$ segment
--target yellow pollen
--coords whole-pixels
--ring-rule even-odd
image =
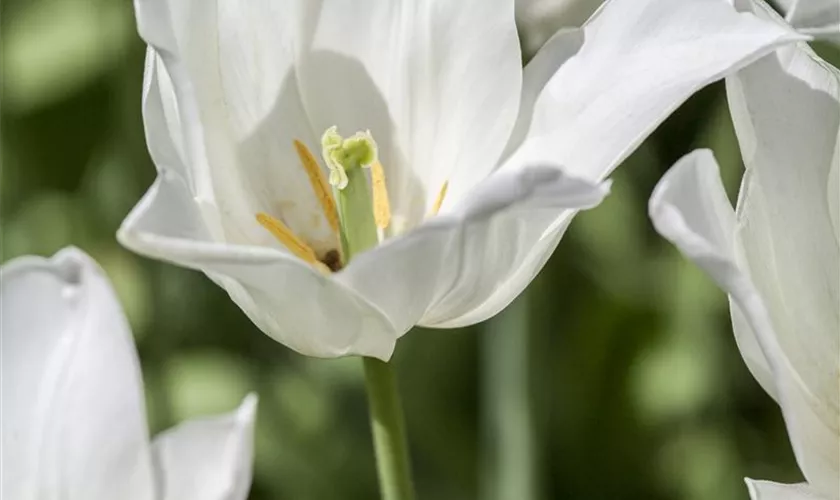
[[[446,195],[448,187],[448,180],[443,183],[443,184],[440,190],[433,206],[430,213],[431,216],[437,215],[441,207]]]
[[[291,231],[292,230],[281,221],[267,214],[261,212],[256,214],[257,221],[265,228],[279,241],[296,256],[323,272],[327,274],[331,272],[329,268],[319,261],[314,251],[307,244]]]
[[[372,201],[375,221],[376,226],[381,229],[385,229],[389,226],[391,218],[391,213],[384,173],[381,163],[377,160],[371,166]]]
[[[294,139],[294,146],[302,164],[308,175],[311,185],[316,197],[320,203],[325,216],[332,230],[337,233],[339,232],[339,218],[334,199],[331,192],[331,189],[323,172],[309,149],[300,141]]]

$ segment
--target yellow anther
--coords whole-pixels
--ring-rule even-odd
[[[296,256],[323,272],[328,274],[332,271],[325,265],[319,261],[314,251],[307,244],[291,231],[292,230],[281,221],[267,214],[261,212],[256,214],[257,221],[265,228],[279,241]]]
[[[371,166],[372,201],[375,221],[376,226],[381,229],[385,229],[389,226],[391,218],[390,206],[384,172],[381,163],[377,160]]]
[[[448,187],[448,180],[443,183],[443,184],[440,190],[433,206],[430,213],[431,216],[437,215],[441,207],[446,195]]]
[[[334,199],[332,195],[330,186],[324,174],[312,153],[303,142],[295,140],[294,145],[301,162],[308,175],[311,185],[316,197],[320,203],[325,216],[331,228],[337,233],[339,230],[339,218]]]

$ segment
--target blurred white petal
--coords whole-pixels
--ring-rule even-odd
[[[805,483],[795,484],[783,484],[766,481],[758,481],[747,479],[746,481],[749,491],[752,500],[833,500],[837,497],[822,495],[816,492]]]
[[[153,444],[153,451],[162,493],[161,500],[246,500],[249,491],[252,477],[253,435],[257,401],[256,395],[248,395],[236,411],[229,414],[189,421],[168,430],[156,437]]]
[[[153,499],[154,490],[141,378],[131,332],[109,283],[96,263],[80,251],[71,248],[62,251],[52,258],[26,257],[9,262],[0,270],[0,329],[2,377],[2,497],[9,499],[80,500]]]
[[[837,386],[825,386],[829,392],[819,393],[802,378],[811,368],[797,364],[798,359],[788,356],[764,299],[748,276],[736,263],[731,208],[728,204],[717,173],[717,165],[709,151],[702,150],[683,157],[660,181],[650,199],[650,215],[656,229],[703,269],[727,292],[743,314],[743,318],[755,337],[755,343],[763,354],[766,364],[753,364],[751,368],[764,385],[771,384],[782,411],[797,460],[810,484],[816,491],[829,492],[836,487],[838,475],[838,424],[836,408],[832,408],[830,399]],[[836,362],[836,352],[823,353],[828,363]],[[833,372],[828,364],[823,375],[836,376],[836,368]],[[754,354],[749,351],[742,351],[746,359]],[[756,367],[769,371],[769,381],[766,372],[756,371]],[[803,344],[810,338],[802,336]]]

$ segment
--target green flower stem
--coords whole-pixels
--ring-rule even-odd
[[[482,352],[484,407],[482,413],[484,417],[484,459],[482,477],[482,500],[533,500],[537,499],[534,424],[531,413],[530,392],[528,372],[529,368],[529,294],[527,290],[505,310],[486,324],[482,339]]]
[[[402,408],[393,369],[390,364],[373,358],[363,358],[366,384],[369,401],[369,407],[381,494],[383,500],[414,500],[415,496],[412,482]]]
[[[377,359],[364,357],[363,361],[379,483],[383,500],[415,500],[411,475],[407,442],[404,425],[404,417],[393,369],[390,364]],[[371,195],[363,168],[351,168],[346,171],[348,182],[344,188],[337,191],[337,202],[341,223],[341,238],[346,263],[359,253],[377,245],[378,238],[374,220]]]

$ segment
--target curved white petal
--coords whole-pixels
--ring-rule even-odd
[[[252,469],[254,420],[256,415],[257,397],[252,394],[245,399],[237,410],[229,414],[189,421],[166,431],[156,437],[153,444],[153,449],[159,482],[160,500],[246,500],[251,483]]]
[[[821,38],[825,38],[840,43],[840,3],[835,0],[775,0],[785,15],[785,20],[801,32]]]
[[[585,40],[583,29],[572,28],[559,31],[550,38],[524,68],[519,110],[515,124],[510,136],[503,157],[503,161],[516,151],[528,135],[538,98],[547,84],[562,65],[577,54]]]
[[[739,264],[749,275],[768,307],[781,348],[800,378],[805,390],[820,402],[811,410],[834,432],[835,443],[832,450],[823,444],[813,448],[803,442],[800,464],[807,479],[818,488],[836,487],[840,478],[839,444],[840,436],[840,355],[840,314],[837,307],[840,301],[840,249],[835,228],[838,217],[836,168],[840,160],[840,72],[818,57],[804,43],[784,47],[727,79],[727,94],[746,169],[737,206],[737,243],[741,252]],[[782,23],[764,4],[755,3],[755,12],[761,16]]]
[[[190,202],[187,188],[178,176],[168,175],[160,177],[124,222],[117,235],[122,244],[139,253],[203,271],[228,292],[232,299],[262,331],[279,342],[303,354],[321,357],[335,357],[351,354],[368,355],[387,360],[393,351],[397,335],[394,331],[392,321],[357,294],[295,257],[271,248],[214,242],[202,224],[196,206]]]
[[[700,88],[757,59],[782,44],[802,38],[791,31],[757,19],[752,15],[739,13],[725,0],[611,0],[596,12],[583,28],[584,41],[577,54],[564,63],[553,76],[537,100],[527,139],[507,163],[517,165],[533,162],[547,162],[564,166],[570,174],[591,179],[603,179],[623,160],[678,106]]]
[[[667,234],[662,231],[672,231],[679,222],[673,219],[680,217],[688,224],[684,231],[694,230],[702,240],[692,242],[692,254],[685,249],[686,242],[682,242],[681,250],[712,274],[709,268],[714,268],[717,275],[725,275],[735,271],[731,268],[736,259],[734,236],[735,232],[735,215],[722,184],[716,164],[710,152],[703,150],[686,157],[674,166],[661,180],[651,201],[651,217],[657,230],[672,242],[679,237],[676,233]],[[731,300],[733,327],[741,354],[754,377],[771,396],[776,398],[776,387],[765,355],[736,300]],[[712,250],[717,253],[708,256],[704,252]],[[703,245],[711,245],[710,250]],[[684,239],[693,236],[680,236]]]
[[[767,481],[746,479],[746,483],[752,500],[835,500],[837,496],[823,495],[815,491],[805,483],[795,484],[783,484]]]
[[[295,4],[285,9],[275,2],[194,1],[136,0],[135,5],[140,33],[152,48],[146,68],[146,91],[144,95],[144,120],[149,148],[161,175],[172,170],[182,173],[192,195],[201,207],[204,221],[216,239],[242,244],[275,245],[272,237],[255,221],[254,216],[259,211],[281,215],[288,225],[321,252],[333,248],[336,242],[311,188],[306,172],[294,150],[293,141],[299,140],[318,152],[319,132],[313,132],[301,102],[294,65],[296,25],[301,15]],[[169,149],[166,135],[173,136],[181,154],[177,157],[156,155],[161,149]],[[174,116],[179,120],[168,119],[168,127],[162,127],[162,118]]]
[[[521,111],[507,149],[504,169],[518,169],[524,164],[559,164],[572,175],[590,179],[604,178],[675,108],[698,89],[766,53],[777,45],[798,38],[795,34],[734,11],[724,0],[694,0],[675,2],[668,0],[613,0],[602,7],[583,28],[559,33],[544,46],[525,70]],[[541,221],[540,238],[535,241],[531,253],[519,260],[518,268],[508,273],[508,281],[500,285],[484,303],[447,326],[467,324],[488,318],[510,303],[538,273],[562,237],[574,215],[574,211],[566,211]]]
[[[738,306],[764,356],[800,467],[816,491],[829,491],[836,486],[838,471],[838,446],[837,413],[832,414],[828,394],[816,393],[803,380],[800,369],[786,353],[779,341],[778,332],[762,297],[748,277],[739,268],[734,256],[731,232],[731,213],[719,180],[709,181],[716,176],[717,165],[709,151],[701,150],[684,157],[662,178],[650,199],[650,216],[657,231],[673,243],[688,257],[697,263],[727,292]],[[825,356],[835,356],[832,351]]]
[[[334,124],[349,133],[370,128],[379,145],[397,225],[419,223],[433,204],[444,181],[450,181],[446,204],[452,203],[491,171],[501,154],[516,117],[522,76],[522,65],[512,0],[401,0],[368,3],[363,6],[342,0],[323,0],[311,11],[311,39],[305,41],[299,66],[305,105],[315,129],[323,130]]]
[[[335,278],[356,290],[392,317],[399,311],[407,312],[404,322],[396,324],[397,330],[405,331],[416,323],[433,327],[447,327],[481,321],[465,315],[481,305],[501,286],[529,255],[547,225],[563,210],[589,208],[598,204],[608,192],[608,184],[597,185],[565,175],[562,171],[552,167],[533,167],[517,172],[500,172],[491,176],[479,185],[447,214],[436,217],[416,230],[357,257]],[[396,286],[382,286],[397,279],[402,283]]]
[[[112,290],[101,269],[81,251],[71,248],[62,251],[52,258],[24,257],[6,264],[0,271],[0,365],[2,369],[2,447],[2,498],[26,500],[43,499],[99,500],[122,499],[152,500],[154,490],[139,366],[129,327]]]

